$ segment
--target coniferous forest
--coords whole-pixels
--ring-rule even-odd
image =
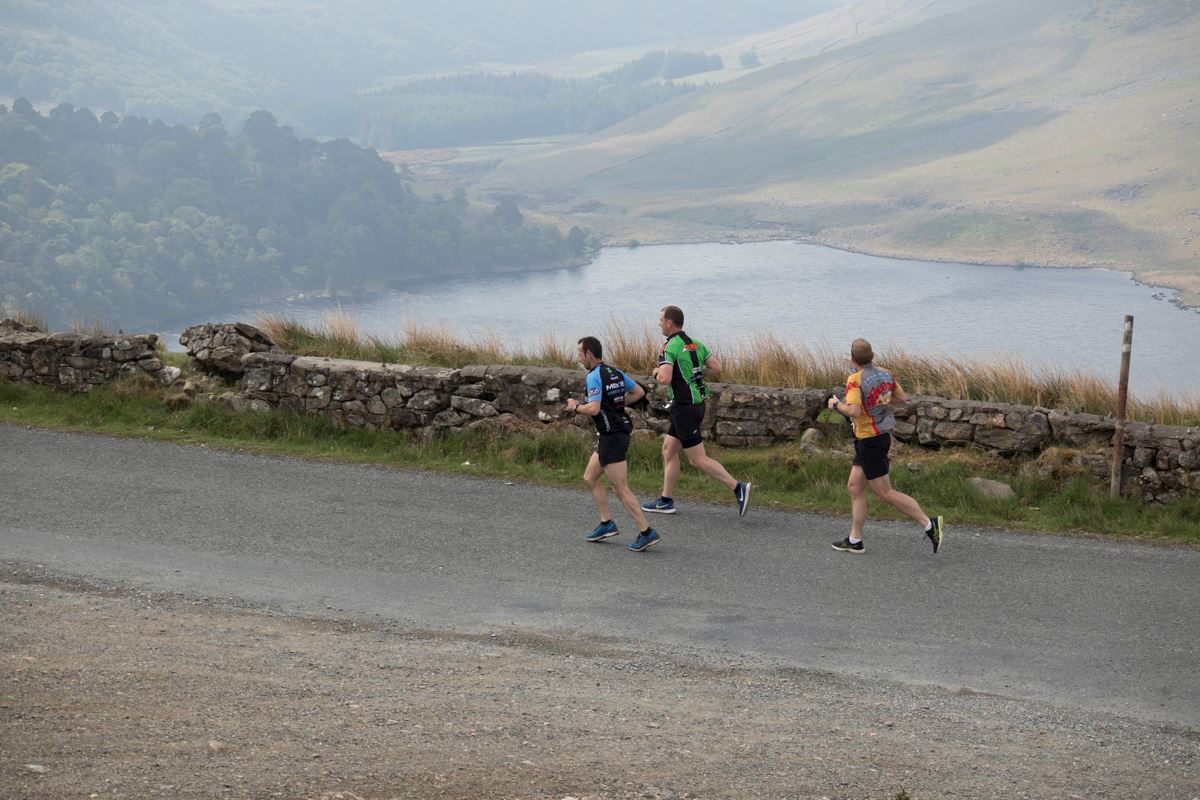
[[[696,85],[671,81],[724,67],[720,55],[675,51],[653,51],[632,62],[589,79],[561,79],[533,72],[500,74],[477,73],[421,78],[378,91],[364,92],[310,109],[306,117],[321,130],[335,131],[384,150],[429,147],[450,147],[549,135],[593,133],[651,107],[699,89]]]
[[[44,116],[22,98],[0,112],[0,307],[35,309],[53,325],[116,319],[131,326],[299,291],[337,293],[419,276],[556,262],[585,253],[585,235],[575,228],[565,237],[553,226],[531,224],[510,200],[488,213],[470,209],[465,194],[419,198],[402,174],[372,150],[343,139],[322,142],[300,138],[266,111],[253,112],[238,131],[227,130],[217,114],[208,114],[193,128],[107,112],[100,116],[62,103]]]

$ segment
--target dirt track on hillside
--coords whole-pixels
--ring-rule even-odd
[[[894,798],[902,789],[915,800],[956,797],[1198,798],[1198,733],[973,693],[741,665],[720,669],[687,662],[677,654],[637,652],[604,640],[530,638],[508,630],[484,636],[372,627],[353,622],[292,618],[193,600],[62,584],[39,577],[8,575],[0,585],[0,797],[568,798]]]

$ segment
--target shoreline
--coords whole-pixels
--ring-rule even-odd
[[[1134,284],[1148,288],[1174,292],[1176,296],[1172,298],[1157,298],[1174,305],[1181,310],[1200,313],[1200,300],[1195,304],[1186,302],[1181,298],[1185,290],[1168,284],[1142,279],[1134,269],[1093,264],[1068,265],[1064,264],[1034,263],[1015,264],[1007,262],[965,258],[945,258],[901,255],[894,252],[876,251],[814,238],[783,235],[768,235],[760,237],[714,239],[710,238],[686,238],[640,243],[638,247],[678,246],[706,244],[742,245],[770,242],[789,242],[797,244],[821,247],[851,254],[898,261],[922,262],[936,264],[954,264],[1022,269],[1073,270],[1095,270],[1126,274]],[[606,243],[600,248],[627,249],[628,245],[617,243]]]

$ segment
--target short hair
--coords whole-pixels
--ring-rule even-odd
[[[684,324],[684,313],[679,307],[672,305],[668,305],[661,310],[663,317],[672,323],[677,327],[682,328]]]
[[[874,355],[871,344],[866,339],[858,338],[853,341],[851,349],[851,356],[855,363],[861,366],[865,366],[873,363]]]
[[[595,336],[586,336],[579,339],[577,343],[581,348],[583,352],[590,352],[596,359],[603,359],[603,350],[601,342]]]

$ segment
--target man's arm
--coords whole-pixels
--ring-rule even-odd
[[[659,365],[654,372],[654,378],[659,384],[666,385],[670,385],[673,375],[673,365],[669,363],[664,363]]]
[[[628,390],[625,395],[625,405],[628,407],[642,399],[645,395],[645,389],[639,384],[632,381],[626,381],[633,383],[633,388]]]
[[[852,419],[862,415],[861,394],[859,387],[855,384],[848,384],[846,391],[846,401],[841,401],[835,396],[829,399],[827,406],[830,410],[835,410]]]
[[[599,400],[586,403],[581,403],[577,400],[572,398],[567,401],[567,410],[591,416],[599,415],[601,404]]]
[[[837,411],[850,418],[854,418],[860,416],[862,412],[861,404],[857,403],[850,404],[841,401],[835,397],[831,397],[828,402],[828,408]]]
[[[585,381],[585,391],[588,402],[581,402],[575,398],[568,398],[565,403],[566,411],[586,414],[590,416],[595,416],[600,412],[602,391],[598,373],[594,371],[589,373]]]
[[[723,366],[719,360],[715,356],[710,354],[705,360],[704,365],[706,376],[715,378],[720,376],[723,371]]]

